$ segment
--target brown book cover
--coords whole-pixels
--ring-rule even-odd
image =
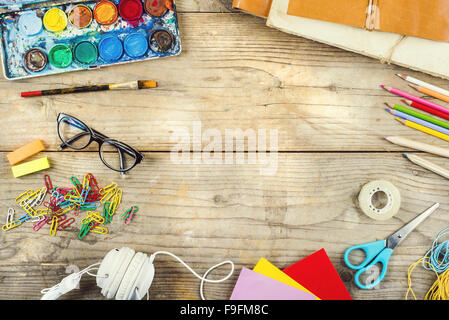
[[[233,8],[236,8],[246,12],[247,13],[257,16],[261,17],[266,18],[268,17],[272,1],[273,0],[233,0]]]
[[[289,2],[287,14],[300,17],[331,22],[364,28],[368,30],[376,30],[441,41],[449,41],[449,0],[290,0]]]

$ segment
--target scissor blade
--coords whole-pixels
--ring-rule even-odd
[[[411,232],[422,222],[432,213],[439,207],[439,203],[436,203],[416,217],[389,237],[386,240],[386,247],[392,249],[398,246],[408,235]]]

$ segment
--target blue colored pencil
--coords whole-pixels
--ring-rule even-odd
[[[418,118],[407,114],[400,111],[389,108],[385,108],[386,111],[400,118],[411,121],[415,123],[417,123],[423,126],[434,130],[444,134],[449,135],[449,130],[440,126],[431,123]]]

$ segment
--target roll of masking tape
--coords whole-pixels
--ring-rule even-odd
[[[359,205],[362,212],[371,218],[377,220],[386,220],[391,218],[399,211],[401,203],[401,198],[399,190],[390,182],[381,180],[376,180],[368,183],[362,187],[358,197]]]

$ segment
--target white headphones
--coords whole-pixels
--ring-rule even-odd
[[[43,295],[42,300],[54,300],[58,298],[62,295],[76,288],[80,281],[83,274],[86,273],[92,276],[96,277],[97,286],[101,288],[101,292],[107,299],[126,300],[140,300],[148,293],[155,274],[155,269],[153,263],[155,257],[159,254],[163,254],[171,256],[176,259],[198,278],[201,280],[200,289],[201,298],[205,300],[203,293],[203,288],[204,282],[217,283],[225,281],[233,274],[234,268],[233,262],[228,260],[214,266],[207,270],[202,277],[199,275],[177,256],[169,252],[163,251],[154,252],[149,258],[146,253],[136,252],[130,248],[125,247],[121,249],[114,249],[107,253],[101,262],[92,265],[78,272],[70,274],[59,283],[51,288],[41,290]],[[214,269],[224,264],[231,264],[231,271],[226,277],[216,280],[210,280],[206,279],[207,275]],[[89,272],[94,269],[99,269],[96,275]]]

